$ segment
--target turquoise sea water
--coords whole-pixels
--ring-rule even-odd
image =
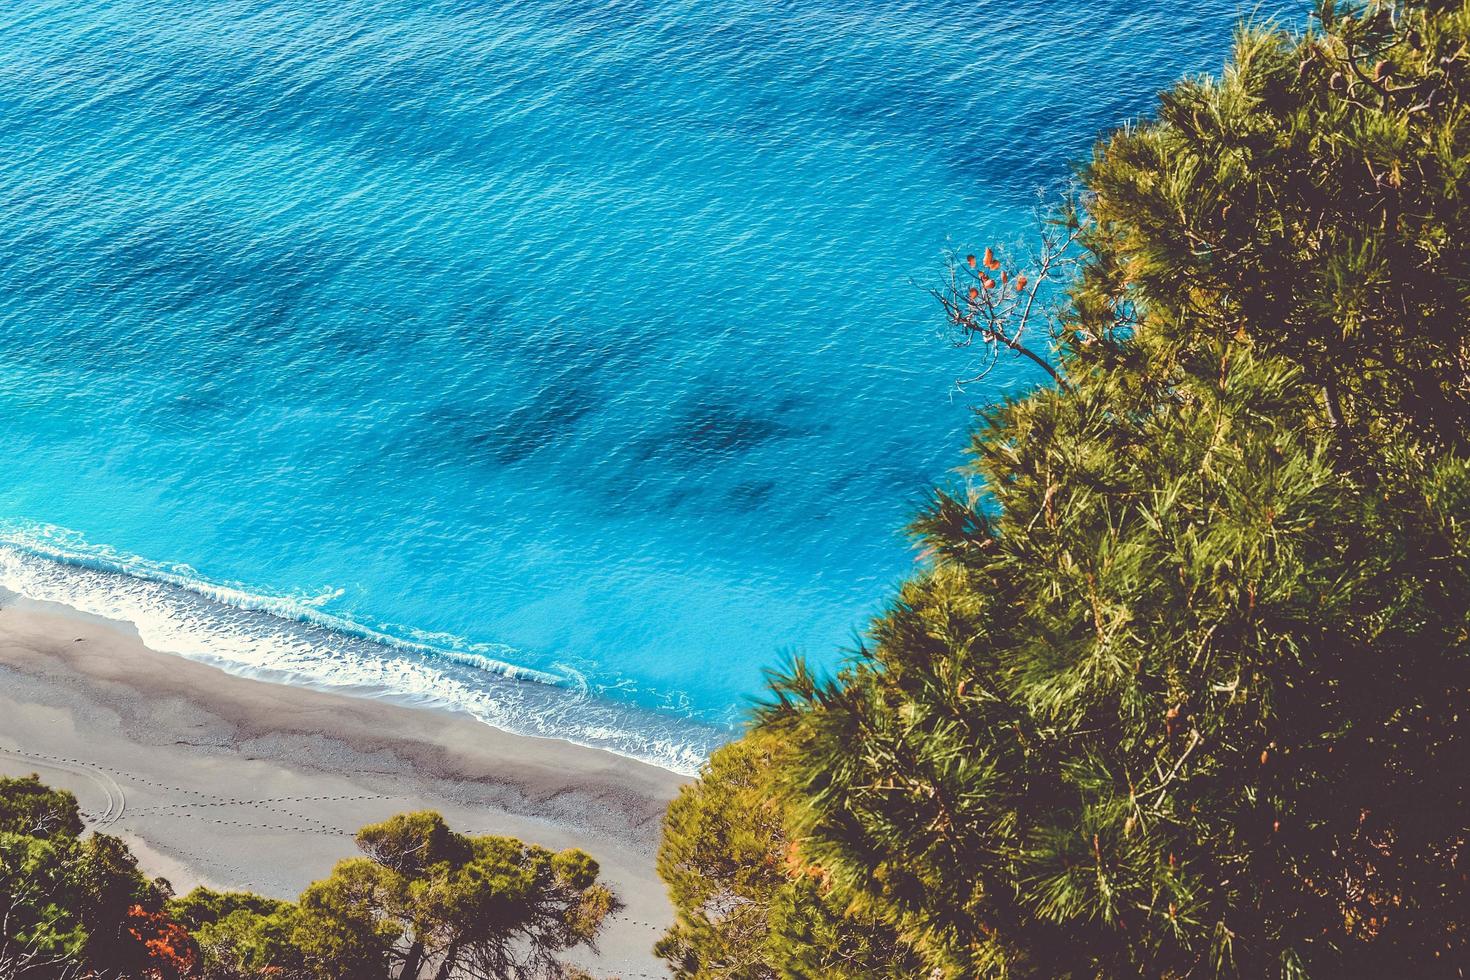
[[[1037,185],[1058,181],[1103,129],[1150,110],[1155,92],[1180,73],[1216,68],[1243,12],[1300,14],[1297,3],[1250,8],[1235,0],[1050,2],[424,2],[417,0],[0,1],[0,567],[0,586],[133,622],[151,645],[261,676],[462,708],[510,730],[566,737],[689,771],[745,709],[765,667],[792,649],[831,665],[914,560],[900,530],[919,493],[955,465],[969,410],[949,389],[966,364],[936,338],[936,312],[920,287],[937,280],[943,249],[1015,236]],[[981,400],[1037,383],[1014,364],[993,374]]]

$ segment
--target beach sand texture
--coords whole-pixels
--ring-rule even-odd
[[[457,831],[512,835],[555,849],[579,845],[595,857],[624,906],[608,923],[596,954],[573,958],[601,975],[627,977],[668,976],[650,948],[674,915],[653,866],[660,817],[686,777],[612,754],[556,741],[507,734],[461,715],[253,680],[145,647],[131,628],[50,605],[8,598],[0,610],[0,775],[38,774],[48,783],[75,792],[90,826],[128,840],[147,874],[167,877],[181,894],[198,883],[292,899],[308,882],[325,876],[337,860],[357,854],[351,835],[360,826],[409,809],[436,808]]]

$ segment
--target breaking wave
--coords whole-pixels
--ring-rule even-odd
[[[321,610],[337,593],[272,597],[236,585],[207,582],[187,566],[158,563],[87,543],[79,534],[50,526],[0,525],[0,587],[33,600],[59,603],[80,611],[132,625],[149,648],[204,662],[238,675],[421,706],[462,711],[489,725],[515,734],[554,738],[609,751],[685,774],[694,774],[708,753],[732,735],[727,729],[599,697],[574,670],[554,674],[513,664],[514,648],[495,644],[473,644],[437,633],[430,642],[396,636]]]

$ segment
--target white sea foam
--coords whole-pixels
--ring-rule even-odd
[[[207,582],[185,565],[163,565],[90,544],[73,532],[45,525],[0,525],[0,587],[32,599],[60,603],[83,612],[131,624],[149,648],[205,662],[239,675],[465,712],[494,727],[518,734],[556,738],[613,752],[686,774],[694,773],[709,751],[730,734],[721,729],[588,694],[585,678],[570,669],[563,675],[520,667],[508,661],[512,648],[491,644],[450,646],[455,638],[420,634],[408,641],[321,611],[335,593],[298,597],[265,596],[240,587]]]

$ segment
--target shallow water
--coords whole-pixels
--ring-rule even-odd
[[[10,2],[0,2],[0,106],[7,134],[0,183],[0,585],[135,622],[152,645],[269,676],[456,705],[508,729],[560,735],[688,770],[744,711],[765,667],[793,649],[830,665],[913,562],[901,528],[921,490],[954,467],[969,409],[949,388],[966,363],[936,339],[936,313],[921,287],[936,280],[944,247],[1013,238],[1038,186],[1059,181],[1103,129],[1150,110],[1154,92],[1180,73],[1217,67],[1244,4],[1224,0],[982,3],[568,2]],[[1037,383],[1035,373],[1004,364],[971,399],[987,400]]]

